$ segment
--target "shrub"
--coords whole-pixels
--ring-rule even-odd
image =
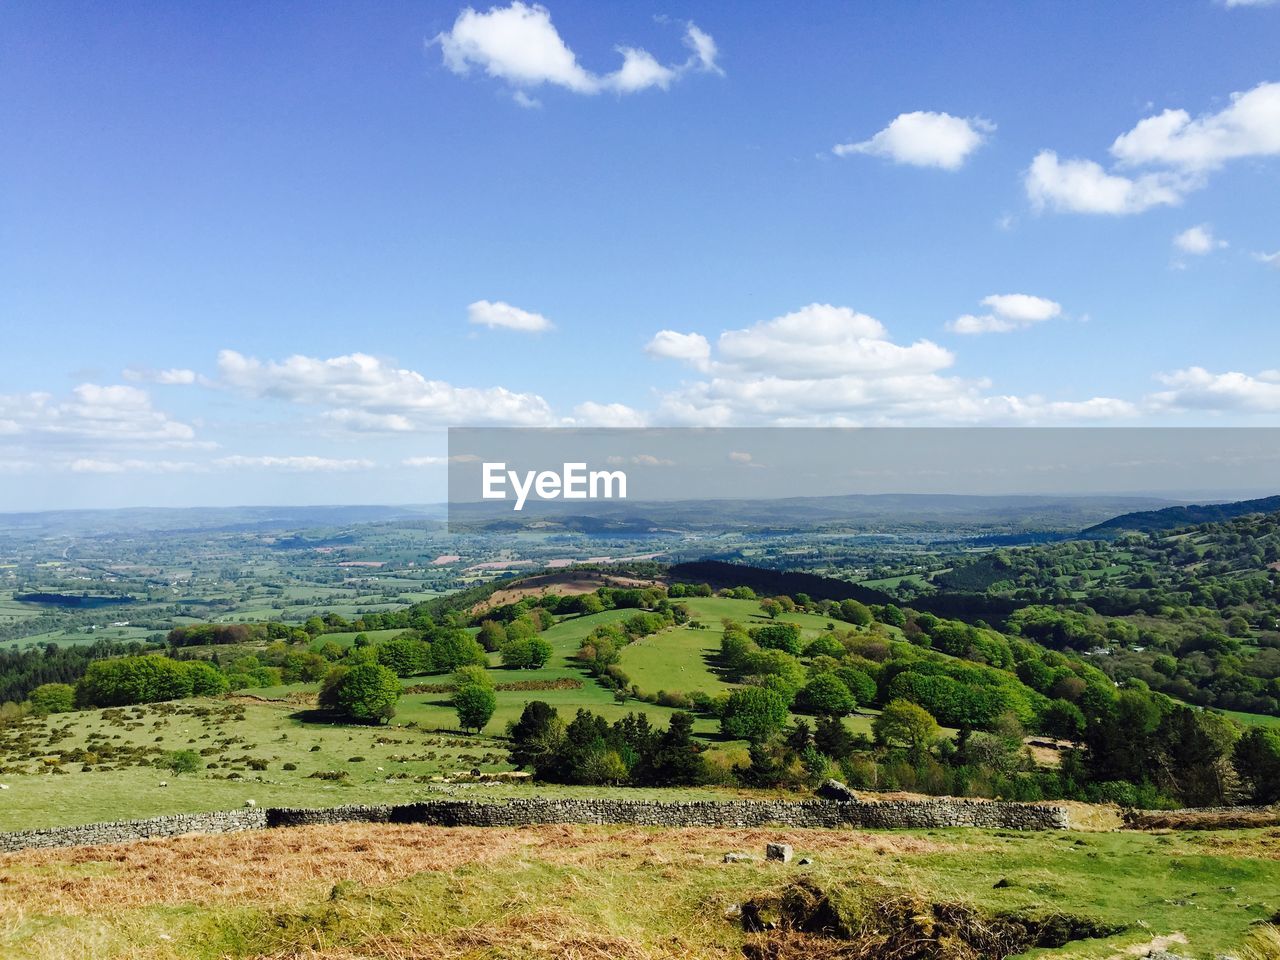
[[[165,766],[175,775],[186,773],[194,773],[203,768],[203,762],[198,753],[192,750],[181,750],[168,753],[165,758]]]

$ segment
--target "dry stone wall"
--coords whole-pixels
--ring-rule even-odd
[[[662,827],[754,827],[771,825],[804,828],[864,828],[887,829],[978,827],[1017,830],[1069,830],[1068,809],[1052,804],[1027,804],[946,798],[934,799],[837,802],[826,800],[764,800],[672,802],[617,799],[567,799],[527,798],[507,801],[435,800],[403,805],[356,805],[326,808],[256,808],[233,811],[181,815],[0,834],[0,853],[29,848],[113,843],[191,833],[208,833],[344,822],[380,822],[448,826],[515,827],[542,824],[611,824]]]

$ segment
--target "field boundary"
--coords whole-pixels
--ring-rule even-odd
[[[0,833],[0,854],[26,849],[108,844],[194,833],[218,833],[344,822],[375,822],[437,826],[517,827],[544,824],[629,825],[664,827],[754,827],[772,825],[802,828],[915,829],[973,827],[1037,831],[1071,829],[1069,808],[1056,805],[944,798],[929,800],[840,801],[820,800],[648,801],[620,799],[571,799],[527,798],[503,801],[441,799],[398,805],[351,805],[323,808],[251,808]]]

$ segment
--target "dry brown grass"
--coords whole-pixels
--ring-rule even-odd
[[[437,829],[407,825],[346,824],[215,835],[196,835],[112,845],[23,852],[0,857],[0,917],[30,911],[43,914],[74,915],[163,903],[208,905],[223,902],[298,902],[324,894],[335,882],[350,881],[365,885],[385,885],[422,872],[447,870],[510,856],[530,840],[516,831],[497,831],[478,828]]]
[[[364,886],[384,886],[423,872],[444,871],[524,856],[559,865],[590,868],[625,862],[644,867],[717,862],[728,849],[761,853],[766,842],[784,842],[804,851],[827,854],[856,850],[881,854],[913,854],[949,849],[948,845],[917,836],[817,830],[735,829],[654,830],[555,825],[519,829],[426,827],[413,825],[346,824],[163,839],[113,845],[26,851],[0,857],[0,917],[10,921],[27,914],[79,915],[158,904],[297,903],[324,896],[334,884],[349,880]]]

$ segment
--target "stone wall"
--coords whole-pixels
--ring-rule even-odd
[[[157,837],[167,837],[193,833],[220,833],[267,828],[268,824],[265,809],[245,809],[241,810],[172,815],[148,819],[109,822],[6,833],[0,833],[0,852],[10,852],[22,849],[107,844]]]
[[[617,799],[554,799],[537,797],[507,801],[435,800],[403,805],[357,805],[326,808],[267,808],[175,816],[0,834],[0,853],[26,848],[112,843],[190,833],[212,833],[254,829],[349,822],[405,823],[438,826],[514,827],[541,824],[607,824],[665,827],[753,827],[771,825],[804,828],[875,828],[886,829],[976,827],[1022,830],[1069,830],[1068,809],[1050,804],[1025,804],[946,798],[936,799],[835,802],[826,800],[764,800],[672,802]]]

